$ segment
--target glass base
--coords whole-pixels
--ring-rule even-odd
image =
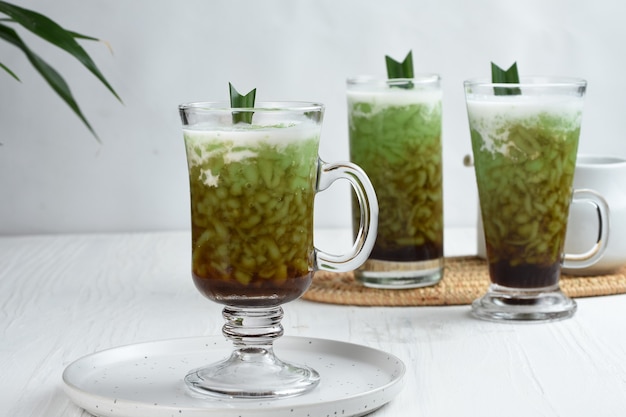
[[[443,259],[438,259],[415,262],[405,262],[385,261],[373,259],[368,259],[355,273],[355,278],[366,287],[384,289],[406,289],[423,287],[437,284],[443,278]]]
[[[299,395],[309,391],[319,384],[320,376],[316,371],[306,366],[293,364],[282,361],[275,356],[272,343],[283,334],[283,328],[280,322],[283,316],[282,307],[250,308],[227,306],[222,311],[226,322],[222,330],[223,335],[234,343],[235,348],[228,359],[190,371],[184,378],[187,387],[195,394],[227,398],[283,398]]]
[[[266,349],[256,348],[244,348],[234,352],[228,360],[191,371],[185,378],[185,382],[188,388],[197,394],[234,398],[283,398],[303,394],[318,385],[320,378],[316,371],[306,366],[296,365],[281,361]]]
[[[573,316],[577,308],[575,301],[565,295],[558,286],[530,290],[509,288],[492,284],[486,294],[472,303],[472,313],[475,317],[485,320],[500,322],[542,322],[562,320]]]

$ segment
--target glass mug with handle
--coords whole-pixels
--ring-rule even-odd
[[[470,80],[465,82],[466,99],[474,162],[491,284],[486,294],[472,303],[472,313],[479,318],[496,321],[549,321],[570,317],[576,312],[576,303],[561,291],[559,285],[569,208],[572,197],[592,202],[596,206],[601,219],[598,243],[590,252],[580,256],[567,255],[567,267],[585,267],[598,261],[606,247],[608,212],[606,202],[596,193],[586,190],[572,191],[572,187],[582,116],[583,99],[586,88],[585,80],[565,78],[536,77],[524,79],[519,84],[495,84],[487,80]],[[515,89],[520,94],[502,95],[498,92]]]
[[[300,297],[309,286],[316,269],[343,272],[355,269],[367,259],[376,238],[378,207],[374,189],[365,173],[357,166],[348,162],[328,163],[319,160],[318,151],[324,108],[320,103],[278,102],[257,103],[256,108],[230,108],[229,103],[188,103],[179,107],[187,154],[191,202],[192,252],[192,276],[197,289],[209,299],[225,305],[223,333],[235,346],[229,359],[190,372],[185,378],[186,385],[195,393],[234,398],[274,398],[298,395],[313,389],[319,383],[319,374],[310,367],[283,362],[274,355],[273,342],[283,334],[281,305]],[[315,194],[341,178],[352,184],[361,206],[361,225],[352,248],[344,255],[332,255],[314,247],[313,210]],[[253,121],[245,124],[238,121],[244,113]]]

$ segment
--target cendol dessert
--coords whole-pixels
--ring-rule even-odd
[[[565,235],[582,115],[583,97],[563,95],[524,95],[523,91],[515,93],[489,97],[468,93],[467,105],[476,174],[479,192],[490,271],[492,282],[506,287],[521,288],[549,287],[557,284]]]
[[[312,278],[313,210],[319,138],[319,126],[310,120],[295,124],[275,126],[260,126],[253,124],[239,123],[222,130],[204,130],[200,127],[184,129],[184,136],[188,158],[191,198],[193,277],[197,288],[210,299],[231,305],[253,306],[256,301],[261,305],[278,305],[299,297],[308,286]]]
[[[379,202],[379,216],[378,237],[370,258],[393,261],[417,261],[435,259],[443,256],[443,219],[441,125],[441,92],[387,87],[378,91],[348,91],[348,105],[351,160],[364,169],[375,187]],[[353,204],[355,220],[353,224],[358,225],[359,214],[358,205]]]

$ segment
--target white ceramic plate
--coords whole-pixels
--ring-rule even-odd
[[[320,339],[282,336],[275,344],[275,353],[282,359],[311,366],[320,373],[321,383],[311,392],[298,396],[279,400],[255,399],[236,400],[200,398],[191,395],[184,385],[183,378],[189,370],[229,357],[232,345],[221,336],[169,340],[137,344],[105,350],[79,359],[68,366],[63,373],[64,389],[73,402],[96,416],[149,416],[153,417],[194,416],[244,417],[321,416],[360,416],[378,409],[397,395],[401,388],[405,367],[400,359],[382,351],[354,344]]]

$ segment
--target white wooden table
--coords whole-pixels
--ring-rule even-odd
[[[388,351],[400,357],[408,367],[403,391],[391,402],[371,415],[378,417],[419,416],[521,416],[602,417],[626,415],[626,295],[578,299],[579,310],[573,319],[549,324],[501,324],[478,321],[469,315],[469,306],[396,308],[338,306],[299,300],[285,306],[284,328],[287,335],[325,338],[353,342]],[[190,278],[190,241],[188,232],[166,232],[160,233],[0,237],[0,416],[65,417],[88,415],[72,404],[62,391],[61,373],[75,359],[102,349],[141,342],[192,336],[221,334],[221,307],[203,298],[195,289]],[[476,250],[473,230],[450,230],[446,237],[446,255],[469,254]],[[319,231],[319,246],[337,244],[346,231]]]

